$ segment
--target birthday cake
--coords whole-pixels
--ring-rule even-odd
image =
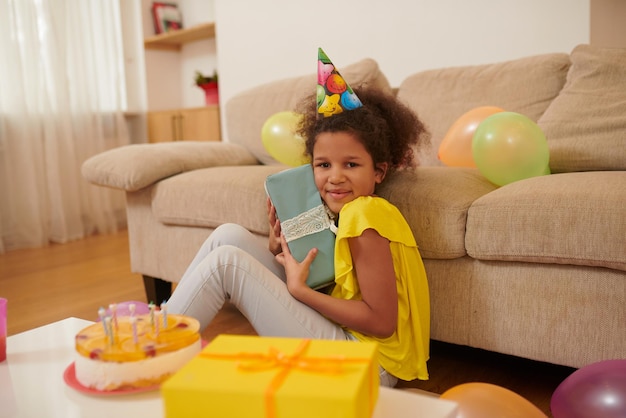
[[[155,311],[151,309],[150,313],[129,316],[101,315],[101,321],[82,329],[75,337],[75,378],[82,386],[102,391],[111,391],[150,387],[161,383],[201,351],[201,340],[199,332],[199,322],[193,318],[181,315],[174,315],[161,311]]]

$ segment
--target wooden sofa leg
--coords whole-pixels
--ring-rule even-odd
[[[148,303],[149,302],[153,302],[158,305],[162,302],[168,300],[171,295],[172,289],[172,283],[158,278],[150,277],[152,276],[143,275],[144,285]]]

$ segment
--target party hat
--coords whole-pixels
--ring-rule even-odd
[[[317,104],[318,116],[328,117],[347,111],[356,109],[363,106],[359,98],[341,75],[336,69],[334,65],[322,49],[318,47],[318,70],[317,93]]]

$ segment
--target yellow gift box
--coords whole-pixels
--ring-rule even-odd
[[[378,397],[379,389],[379,379],[376,343],[226,335],[220,335],[202,350],[199,354],[160,386],[167,418],[209,417],[266,418],[358,418],[371,417]]]

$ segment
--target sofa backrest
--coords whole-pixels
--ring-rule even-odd
[[[229,142],[237,143],[245,147],[262,163],[268,165],[275,165],[280,164],[271,157],[262,144],[261,133],[262,127],[269,117],[278,112],[294,110],[297,103],[305,96],[314,94],[317,76],[314,72],[308,75],[281,80],[259,86],[240,93],[231,98],[226,105],[226,122]],[[378,87],[391,92],[391,87],[387,79],[380,70],[377,62],[371,59],[364,59],[360,61],[338,69],[341,74],[352,87],[366,85]]]
[[[414,110],[426,125],[431,135],[430,146],[425,146],[416,153],[419,164],[423,166],[443,166],[437,157],[439,147],[448,130],[458,118],[468,111],[480,106],[495,106],[525,115],[538,124],[545,134],[550,151],[550,166],[552,173],[578,171],[605,170],[626,170],[626,49],[606,49],[580,44],[570,54],[558,53],[538,55],[499,63],[438,69],[419,72],[407,77],[397,89],[393,89],[375,61],[367,58],[339,70],[352,86],[373,85],[397,94],[398,98]],[[226,106],[226,121],[230,142],[243,145],[262,163],[272,165],[278,164],[262,146],[261,129],[266,120],[275,113],[293,109],[300,99],[314,92],[316,74],[275,81],[243,92],[230,99]]]
[[[563,172],[607,170],[626,170],[626,49],[599,48],[588,45],[578,45],[570,54],[571,64],[565,86],[538,121],[546,136],[550,152],[550,168],[553,173]]]
[[[407,77],[401,84],[397,94],[399,98],[415,111],[427,127],[431,135],[431,144],[419,150],[417,154],[420,166],[439,166],[443,165],[437,158],[438,149],[448,130],[458,118],[468,111],[481,106],[494,106],[524,115],[536,122],[561,90],[565,82],[570,63],[568,54],[555,53],[535,56],[494,64],[454,67],[424,71]]]

